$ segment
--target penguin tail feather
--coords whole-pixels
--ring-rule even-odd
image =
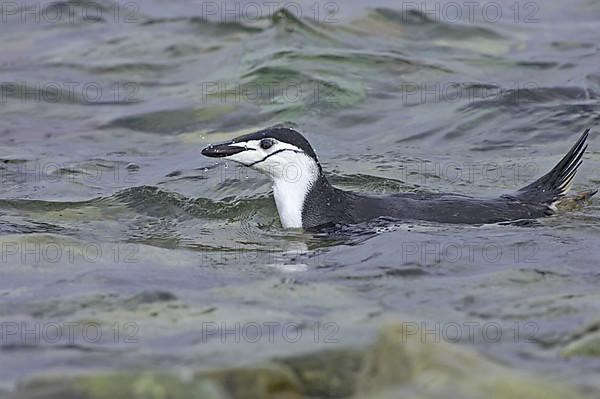
[[[571,187],[574,178],[578,169],[583,162],[582,158],[587,148],[586,142],[588,138],[590,129],[587,129],[557,165],[549,172],[534,182],[522,188],[515,193],[513,196],[523,202],[541,204],[545,204],[554,210],[561,199],[565,198]],[[598,192],[593,190],[583,193],[586,200]]]

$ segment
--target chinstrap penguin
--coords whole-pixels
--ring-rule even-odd
[[[313,148],[303,135],[291,128],[274,127],[238,137],[225,143],[210,145],[202,150],[202,155],[233,161],[262,172],[270,177],[273,183],[273,194],[282,225],[286,228],[309,228],[335,223],[351,224],[369,221],[381,217],[410,221],[421,220],[433,222],[464,224],[484,224],[535,219],[551,215],[556,212],[556,204],[567,195],[587,146],[588,128],[561,161],[549,172],[534,182],[513,193],[493,198],[481,198],[452,194],[429,194],[403,193],[381,196],[350,192],[333,187],[326,178]],[[595,192],[587,193],[586,198],[592,196]]]

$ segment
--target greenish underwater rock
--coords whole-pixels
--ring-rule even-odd
[[[596,357],[600,356],[600,331],[597,331],[587,334],[576,340],[569,343],[561,352],[562,355],[567,358],[575,356],[585,356]]]
[[[376,343],[367,354],[363,370],[358,382],[356,398],[379,399],[409,397],[414,399],[471,398],[476,399],[481,398],[512,399],[517,398],[538,399],[584,398],[575,389],[553,383],[543,378],[516,371],[493,362],[467,347],[446,343],[422,342],[420,336],[412,335],[400,324],[383,329]]]
[[[208,382],[217,384],[233,398],[247,399],[262,398],[266,399],[285,398],[294,399],[303,397],[300,393],[301,387],[297,377],[287,368],[277,364],[264,364],[253,367],[226,369],[197,374],[197,379]]]
[[[136,373],[129,372],[79,376],[71,378],[65,377],[46,377],[34,379],[19,387],[11,398],[32,399],[99,399],[103,398],[118,399],[229,399],[234,398],[247,399],[260,398],[271,399],[286,398],[293,399],[302,397],[299,392],[300,386],[294,375],[289,370],[276,365],[265,364],[250,368],[244,367],[210,371],[206,373],[199,373],[190,378],[174,374],[150,372]]]
[[[585,398],[584,394],[566,385],[559,385],[545,378],[514,370],[493,362],[470,348],[456,344],[422,341],[420,336],[412,334],[400,323],[382,329],[375,343],[365,348],[337,348],[304,355],[298,355],[247,366],[179,374],[162,372],[118,372],[70,377],[39,377],[19,385],[11,398],[30,399],[104,399],[194,399],[278,399],[321,398],[390,399],[408,397],[412,399],[473,398],[513,399],[517,398],[542,399]]]
[[[290,357],[280,360],[280,362],[291,368],[296,374],[301,383],[303,395],[310,397],[346,397],[350,396],[355,392],[356,386],[356,378],[362,367],[365,355],[363,351],[348,349],[341,349],[337,350],[328,350],[306,355]]]

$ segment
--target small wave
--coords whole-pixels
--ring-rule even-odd
[[[426,14],[418,10],[409,9],[404,11],[400,11],[388,8],[376,8],[366,17],[386,23],[396,24],[400,26],[406,27],[406,34],[416,39],[430,40],[433,36],[456,39],[472,38],[501,39],[504,37],[494,30],[471,24],[449,23],[431,18]],[[426,32],[426,36],[421,34]]]

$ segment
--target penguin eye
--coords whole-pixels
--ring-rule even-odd
[[[262,139],[260,143],[261,148],[266,150],[270,148],[273,144],[273,141],[270,139]]]

